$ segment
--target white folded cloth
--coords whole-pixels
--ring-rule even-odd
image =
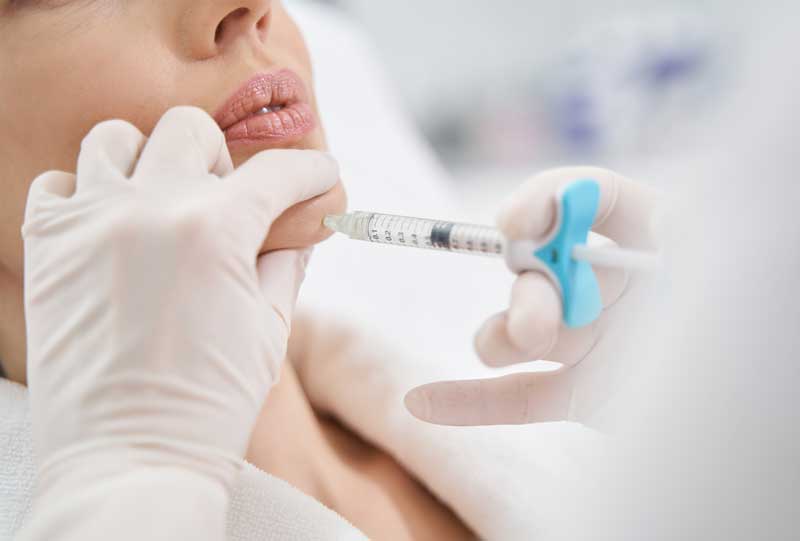
[[[0,540],[10,539],[13,532],[20,528],[24,519],[31,510],[34,485],[35,469],[30,428],[30,417],[25,388],[0,377]]]

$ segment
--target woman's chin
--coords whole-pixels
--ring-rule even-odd
[[[285,212],[275,221],[263,246],[262,253],[276,250],[306,248],[323,241],[333,234],[322,224],[324,217],[329,214],[340,214],[346,211],[347,205],[346,193],[341,181],[334,188],[321,195],[293,206]]]

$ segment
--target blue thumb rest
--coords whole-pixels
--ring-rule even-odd
[[[594,222],[599,205],[600,191],[597,182],[593,180],[578,180],[567,186],[562,193],[559,203],[561,219],[558,230],[548,243],[535,252],[535,256],[547,266],[559,282],[561,290],[565,325],[570,328],[578,328],[594,322],[603,310],[598,281],[589,263],[575,260],[572,256],[574,245],[586,244],[589,232]]]

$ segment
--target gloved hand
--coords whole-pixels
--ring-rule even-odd
[[[234,171],[223,134],[211,118],[200,109],[182,107],[167,111],[147,140],[134,126],[120,120],[98,124],[83,140],[76,175],[59,172],[44,173],[31,185],[23,230],[25,245],[25,290],[30,398],[39,477],[37,500],[27,538],[50,539],[223,539],[228,490],[236,476],[258,414],[285,356],[292,312],[309,252],[288,251],[258,254],[273,221],[288,207],[332,189],[338,179],[338,166],[327,154],[312,151],[276,150],[262,152]]]
[[[624,271],[595,268],[605,308],[601,317],[591,326],[570,330],[562,324],[562,306],[558,288],[542,272],[525,272],[518,277],[512,289],[509,309],[489,319],[478,332],[475,343],[479,356],[486,365],[497,367],[537,360],[549,360],[563,365],[557,370],[514,374],[492,379],[432,383],[414,389],[407,394],[405,402],[410,412],[420,419],[437,424],[468,425],[517,424],[562,420],[587,421],[607,399],[613,377],[613,352],[597,347],[606,332],[635,311],[634,291],[637,279],[630,280]],[[547,171],[526,182],[511,199],[499,218],[499,227],[509,240],[542,239],[554,225],[556,208],[555,199],[561,188],[578,179],[594,179],[600,184],[601,198],[593,231],[625,247],[651,250],[656,243],[655,224],[659,197],[655,190],[622,177],[614,172],[597,168],[579,167]]]

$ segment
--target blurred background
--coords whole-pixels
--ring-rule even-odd
[[[506,194],[533,173],[553,166],[587,164],[604,166],[663,188],[677,198],[664,233],[674,265],[643,314],[646,332],[637,346],[635,325],[621,327],[619,346],[629,369],[619,376],[628,392],[616,406],[617,420],[626,427],[619,455],[601,462],[585,496],[567,489],[560,499],[547,489],[546,505],[529,506],[535,522],[550,520],[543,509],[564,508],[563,521],[579,531],[562,539],[797,539],[797,488],[800,484],[797,392],[800,313],[797,203],[800,199],[795,163],[800,141],[800,71],[798,65],[800,6],[797,2],[722,0],[561,0],[557,2],[514,0],[347,0],[320,2],[293,0],[312,8],[298,15],[317,62],[317,89],[326,129],[350,195],[351,208],[490,223]],[[352,242],[338,236],[318,247],[303,292],[305,306],[374,330],[404,355],[375,357],[376,365],[412,371],[413,383],[495,376],[505,372],[484,368],[474,355],[471,338],[488,315],[506,309],[512,277],[499,262]],[[527,446],[526,456],[536,457],[543,443]],[[540,363],[504,370],[541,370]],[[535,435],[536,425],[518,429]],[[594,510],[586,517],[575,510]]]
[[[678,160],[698,151],[707,135],[704,129],[742,79],[741,61],[751,44],[770,29],[771,22],[788,14],[777,2],[757,3],[735,0],[541,1],[495,0],[491,2],[462,0],[318,0],[341,11],[369,36],[402,102],[460,186],[467,205],[486,207],[485,183],[514,185],[532,172],[555,165],[589,163],[605,165],[641,178],[649,175],[654,162]],[[789,13],[800,13],[786,3]]]
[[[315,63],[317,94],[331,149],[341,165],[352,209],[490,224],[508,194],[531,175],[555,166],[596,165],[614,169],[629,177],[664,188],[686,187],[728,176],[731,167],[742,169],[736,148],[753,148],[778,136],[792,111],[759,86],[787,88],[779,76],[791,74],[797,43],[794,21],[800,20],[800,3],[769,0],[760,3],[737,0],[492,0],[285,0],[305,33]],[[470,337],[490,314],[506,309],[512,275],[497,261],[365,245],[337,236],[317,249],[315,266],[304,286],[304,297],[316,311],[326,310],[338,315],[346,304],[352,316],[412,350],[408,358],[437,359],[437,366],[451,366],[448,377],[464,377],[465,362],[477,378],[484,369],[474,355]],[[743,187],[763,186],[771,180],[754,174]],[[769,110],[779,118],[767,130],[759,120]],[[770,44],[777,35],[788,40]],[[326,260],[336,272],[325,272]]]

